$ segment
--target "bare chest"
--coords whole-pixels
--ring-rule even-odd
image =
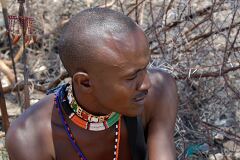
[[[115,132],[114,126],[106,130],[98,132],[90,131],[82,129],[80,129],[74,125],[70,125],[73,135],[76,140],[76,144],[78,145],[85,157],[89,160],[97,160],[101,159],[108,160],[113,160],[114,156]],[[52,126],[53,132],[52,131],[56,159],[59,160],[64,160],[69,159],[74,160],[78,160],[80,159],[69,138],[66,132],[62,126],[53,124]],[[130,149],[128,142],[128,135],[126,127],[124,123],[122,123],[121,128],[121,135],[119,151],[119,160],[131,160]]]

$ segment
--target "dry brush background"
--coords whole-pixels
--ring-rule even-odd
[[[23,95],[23,83],[24,77],[28,76],[30,97],[29,103],[35,103],[39,98],[44,96],[44,92],[49,88],[56,85],[67,76],[59,60],[57,52],[57,44],[59,32],[70,17],[81,10],[91,7],[108,7],[121,12],[129,16],[139,24],[145,32],[149,40],[152,56],[150,67],[154,68],[163,69],[173,75],[177,81],[180,101],[175,134],[175,142],[177,150],[178,159],[194,159],[199,160],[210,159],[215,160],[240,159],[240,43],[240,0],[234,0],[118,0],[32,0],[26,1],[27,14],[35,19],[34,27],[37,38],[36,42],[30,42],[26,48],[28,75],[24,70],[23,48],[21,40],[15,45],[13,45],[13,51],[15,58],[15,64],[18,80],[17,85],[14,81],[14,72],[12,66],[10,52],[4,26],[3,16],[0,17],[0,74],[11,121],[21,113],[21,109],[24,110],[23,106],[27,104],[28,96],[21,98],[21,103],[18,103],[17,92],[13,92],[18,85],[19,94]],[[10,15],[18,15],[18,2],[11,0],[7,1],[7,8]],[[2,159],[8,159],[3,146],[0,152]],[[2,135],[2,144],[4,144],[4,133]]]

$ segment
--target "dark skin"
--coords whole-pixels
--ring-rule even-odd
[[[116,35],[107,33],[101,41],[104,45],[99,51],[98,61],[102,63],[97,63],[98,67],[90,67],[89,72],[77,72],[73,75],[72,80],[75,95],[78,102],[85,107],[84,109],[91,113],[101,115],[107,114],[113,111],[129,116],[134,116],[138,115],[141,117],[143,126],[148,133],[147,142],[149,156],[149,160],[175,160],[175,148],[173,140],[173,136],[178,102],[176,85],[174,80],[171,76],[164,72],[159,70],[147,70],[146,66],[149,62],[149,56],[148,43],[141,29],[138,29],[134,32],[127,35]],[[8,132],[6,139],[7,150],[12,160],[46,160],[57,159],[61,160],[70,159],[72,160],[79,159],[68,138],[60,119],[58,112],[54,106],[54,94],[47,96],[31,107],[12,124]],[[85,156],[91,160],[96,160],[100,159],[109,160],[113,159],[114,131],[114,127],[101,131],[95,132],[82,129],[75,125],[65,116],[77,142]],[[131,160],[130,149],[128,143],[128,135],[125,123],[122,119],[120,151],[119,160]]]

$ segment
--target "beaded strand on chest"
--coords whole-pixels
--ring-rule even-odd
[[[59,90],[55,95],[55,100],[54,102],[59,114],[62,123],[70,141],[73,147],[77,153],[80,159],[81,160],[87,160],[87,159],[82,152],[74,137],[72,132],[64,117],[64,115],[62,109],[63,109],[68,116],[72,121],[72,122],[81,127],[85,129],[96,131],[101,130],[107,129],[108,128],[115,124],[114,146],[114,149],[113,160],[118,160],[119,156],[120,141],[121,133],[121,115],[117,113],[109,116],[107,121],[99,122],[87,122],[79,117],[73,112],[70,114],[68,113],[72,112],[69,110],[70,106],[67,111],[66,108],[68,106],[63,106],[61,102],[64,100],[60,99],[61,96],[58,95],[62,93]],[[104,125],[104,127],[99,127],[99,124]],[[73,116],[74,118],[77,121],[73,121]],[[109,122],[106,124],[104,124],[104,122]],[[84,125],[85,123],[90,125]],[[78,122],[78,124],[75,123]]]

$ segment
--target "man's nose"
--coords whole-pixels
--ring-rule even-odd
[[[148,72],[146,72],[146,75],[145,73],[143,81],[139,87],[139,90],[142,91],[148,90],[151,86],[152,85],[150,80]]]

